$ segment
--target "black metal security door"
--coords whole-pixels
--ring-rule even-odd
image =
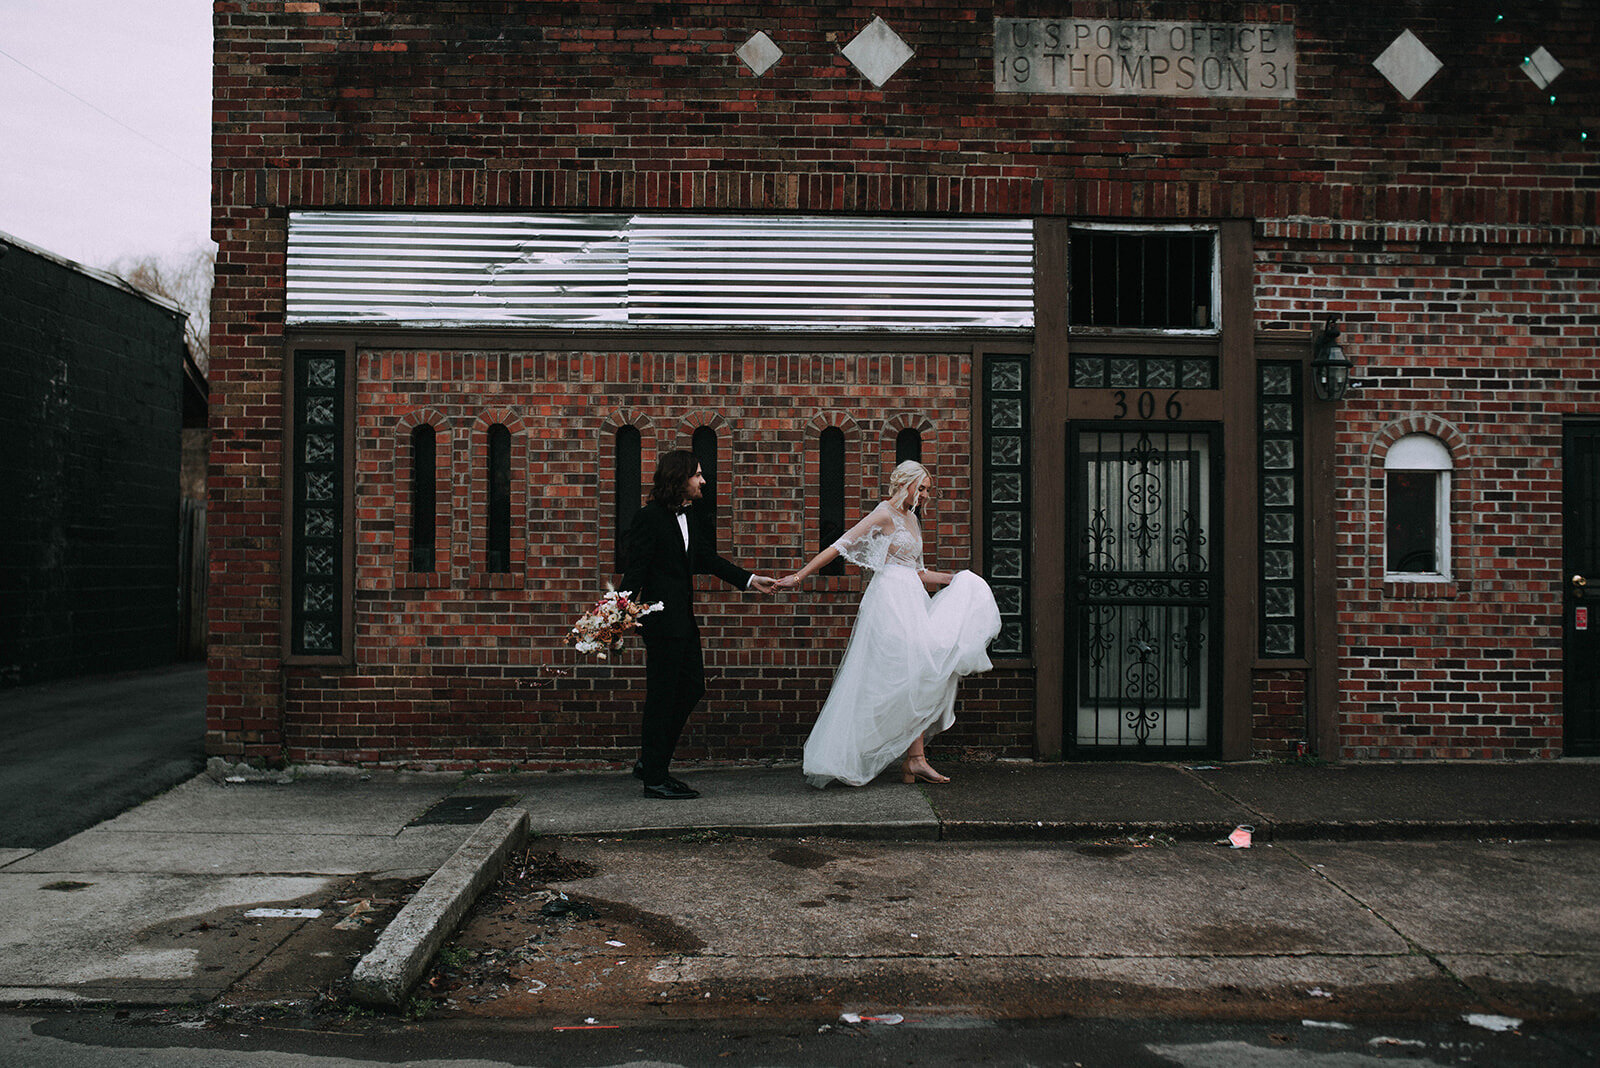
[[[1600,422],[1571,422],[1564,431],[1564,572],[1563,576],[1565,680],[1564,687],[1564,753],[1569,756],[1600,755]]]
[[[1216,429],[1167,425],[1154,429],[1074,424],[1069,432],[1069,538],[1067,626],[1067,737],[1080,756],[1216,752],[1220,741],[1221,658],[1218,504],[1219,467]]]

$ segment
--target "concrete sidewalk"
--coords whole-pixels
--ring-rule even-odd
[[[745,837],[822,837],[870,840],[1081,839],[1158,835],[1185,841],[1214,841],[1242,823],[1254,827],[1257,842],[1322,839],[1600,838],[1600,761],[1564,761],[1544,764],[1234,765],[989,763],[945,766],[955,781],[945,786],[908,786],[889,779],[859,789],[806,787],[796,766],[680,770],[705,796],[685,803],[647,800],[627,772],[499,775],[413,774],[317,769],[232,781],[223,767],[46,850],[0,849],[0,1004],[97,1002],[164,1004],[211,1001],[219,996],[313,997],[349,975],[403,901],[423,899],[433,880],[455,868],[493,863],[482,836],[518,837],[524,824],[535,836],[662,837],[715,833]],[[407,937],[444,936],[410,916]]]
[[[1076,839],[1133,834],[1163,834],[1182,840],[1215,840],[1241,824],[1253,825],[1257,839],[1300,838],[1600,837],[1600,760],[1541,763],[1445,763],[1306,765],[1267,763],[1215,765],[1003,762],[940,766],[953,778],[951,784],[906,786],[889,774],[864,788],[810,789],[795,766],[681,772],[704,796],[688,802],[664,802],[643,798],[635,781],[620,773],[480,776],[461,789],[513,797],[529,812],[531,833],[555,835],[667,835],[706,830],[739,835],[819,835],[866,838],[1023,839]]]

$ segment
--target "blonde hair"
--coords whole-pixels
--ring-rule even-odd
[[[911,488],[924,478],[931,479],[931,474],[920,462],[913,460],[905,460],[897,465],[890,475],[888,499],[892,500],[909,494]]]

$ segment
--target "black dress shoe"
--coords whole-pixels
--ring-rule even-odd
[[[699,792],[688,787],[680,782],[669,780],[659,784],[644,784],[643,789],[643,797],[667,800],[680,800],[696,798],[700,796]]]
[[[693,791],[688,785],[672,776],[667,776],[665,780],[666,783],[681,791],[690,791],[698,796],[697,792]],[[642,761],[636,761],[631,772],[636,779],[644,780],[644,773]]]

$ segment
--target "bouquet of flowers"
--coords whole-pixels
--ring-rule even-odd
[[[593,607],[578,618],[565,638],[580,654],[595,654],[600,659],[606,659],[609,653],[617,650],[626,634],[637,627],[641,617],[664,608],[662,603],[647,604],[632,600],[631,591],[618,591],[608,587],[606,592]]]

